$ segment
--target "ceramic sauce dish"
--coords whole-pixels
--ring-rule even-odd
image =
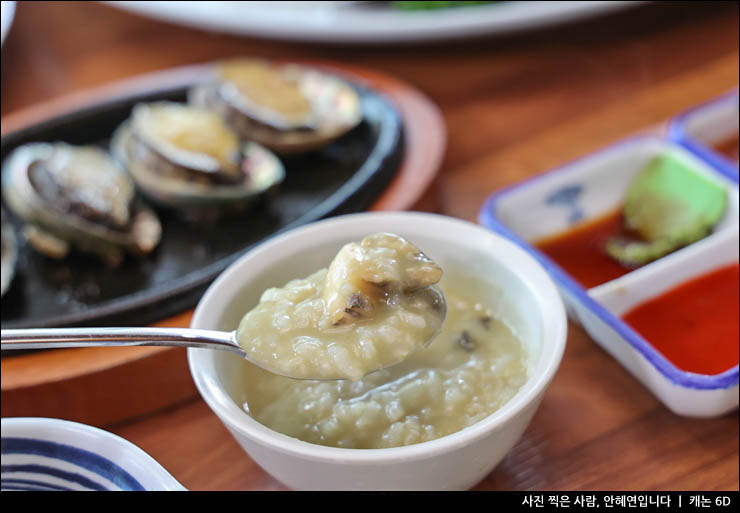
[[[479,217],[481,224],[521,245],[544,265],[558,285],[572,320],[581,324],[591,337],[648,388],[670,409],[680,415],[702,417],[718,416],[738,407],[738,364],[718,374],[701,374],[683,371],[621,319],[626,312],[694,278],[738,261],[738,185],[730,177],[679,144],[656,137],[641,136],[626,140],[578,160],[493,194],[483,205]],[[722,219],[707,237],[659,259],[597,286],[584,287],[573,276],[536,246],[537,242],[619,210],[629,184],[650,159],[662,155],[670,156],[725,187],[728,194],[728,204]]]
[[[737,143],[738,137],[739,95],[737,89],[710,101],[688,110],[675,117],[669,125],[669,133],[671,138],[714,165],[717,169],[738,181]],[[735,157],[731,157],[726,153],[719,151],[718,146],[724,143],[728,149],[734,139]]]

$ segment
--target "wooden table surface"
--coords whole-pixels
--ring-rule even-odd
[[[439,178],[428,193],[424,208],[474,221],[483,198],[495,190],[660,123],[680,111],[738,85],[738,3],[685,3],[642,6],[607,17],[520,35],[464,42],[395,47],[335,46],[282,43],[201,32],[145,19],[95,3],[18,2],[15,21],[2,50],[2,115],[48,99],[145,72],[236,55],[330,60],[373,68],[395,75],[421,89],[441,107],[449,132],[448,149]],[[571,324],[564,361],[540,408],[522,439],[477,489],[554,490],[738,490],[738,412],[716,419],[689,419],[674,415],[576,326]],[[279,490],[284,488],[249,459],[201,399],[196,396],[166,409],[104,427],[132,441],[154,457],[187,487],[196,490]],[[187,323],[187,312],[175,323]]]

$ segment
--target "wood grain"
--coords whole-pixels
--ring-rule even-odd
[[[393,47],[288,44],[201,32],[143,19],[95,3],[20,3],[14,24],[2,52],[2,114],[6,114],[51,98],[140,73],[230,56],[247,54],[279,58],[323,59],[378,69],[416,85],[438,103],[448,128],[448,145],[440,179],[427,195],[440,212],[474,221],[483,198],[495,190],[640,131],[653,129],[681,110],[717,95],[738,84],[738,3],[656,3],[599,19],[508,37],[463,42]],[[738,412],[716,419],[689,419],[673,415],[576,325],[571,325],[564,362],[524,437],[493,472],[477,486],[480,490],[738,490]],[[190,399],[148,415],[103,426],[141,446],[186,486],[198,490],[279,490],[284,488],[250,460],[200,399]]]

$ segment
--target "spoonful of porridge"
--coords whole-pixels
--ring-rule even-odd
[[[2,350],[97,346],[166,346],[199,347],[228,350],[273,373],[299,379],[360,379],[367,374],[399,363],[428,345],[442,329],[448,308],[443,294],[435,285],[442,278],[442,269],[415,246],[401,237],[388,233],[378,233],[345,245],[327,268],[319,270],[305,278],[292,280],[280,288],[270,288],[263,293],[257,306],[245,314],[236,331],[228,332],[183,328],[79,328],[2,330]]]

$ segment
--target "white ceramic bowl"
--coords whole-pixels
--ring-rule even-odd
[[[179,491],[186,490],[162,466],[140,448],[120,437],[104,430],[80,423],[50,418],[2,418],[2,490],[55,491]]]
[[[465,271],[495,284],[490,291],[501,306],[502,316],[523,341],[530,355],[528,381],[506,405],[485,419],[456,433],[431,441],[404,447],[384,449],[347,449],[319,446],[275,432],[254,420],[229,395],[224,384],[225,366],[234,354],[201,349],[188,349],[191,373],[201,395],[252,459],[277,479],[293,489],[318,490],[440,490],[467,489],[487,475],[520,438],[536,410],[561,361],[566,341],[567,320],[563,303],[552,280],[536,261],[513,243],[474,224],[438,215],[406,212],[357,214],[329,219],[291,231],[268,241],[246,254],[225,271],[206,292],[195,311],[192,327],[207,329],[235,329],[242,314],[255,305],[265,287],[279,286],[327,265],[342,245],[374,232],[389,231],[406,237],[445,268]]]
[[[692,278],[738,261],[738,238],[740,203],[737,183],[721,171],[680,145],[661,138],[640,136],[629,139],[493,194],[480,210],[480,220],[483,225],[519,244],[542,263],[558,283],[572,320],[581,323],[590,336],[625,367],[675,413],[695,417],[712,417],[724,414],[738,407],[738,365],[718,375],[701,375],[679,369],[619,317],[627,311]],[[564,232],[579,223],[605,215],[620,208],[626,190],[635,176],[652,157],[670,155],[725,187],[728,194],[728,210],[710,236],[613,280],[587,290],[556,263],[534,246],[535,241]]]

